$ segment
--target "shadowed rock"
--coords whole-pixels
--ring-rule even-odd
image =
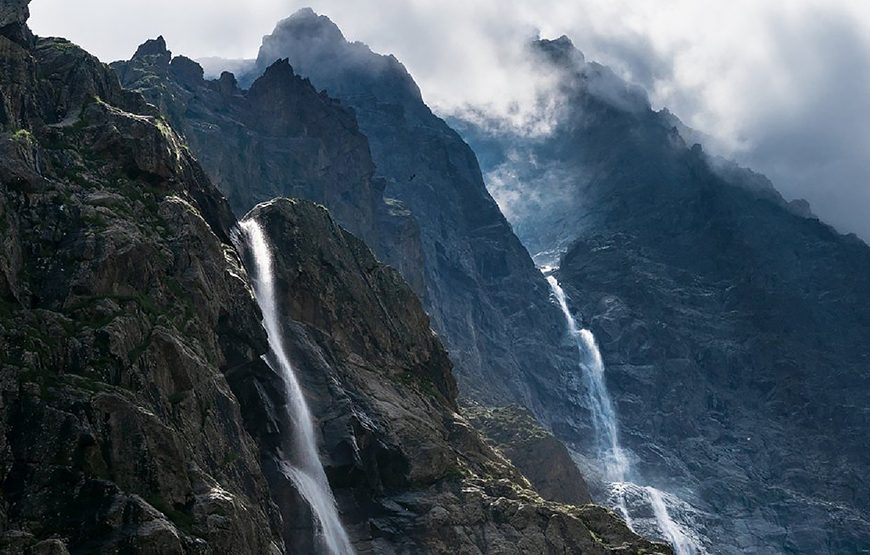
[[[0,550],[4,553],[177,553],[188,552],[281,553],[280,522],[260,467],[258,450],[242,417],[241,391],[269,388],[270,372],[258,358],[267,345],[242,266],[226,240],[233,221],[228,206],[167,124],[140,96],[122,90],[111,70],[67,41],[47,38],[11,46],[6,34],[0,38],[0,85],[5,109],[0,140],[0,212],[4,232],[0,253],[0,438],[2,494]]]
[[[509,462],[493,451],[456,411],[456,390],[449,360],[418,300],[396,271],[377,262],[363,243],[338,226],[323,207],[299,200],[277,199],[258,206],[247,215],[262,226],[273,251],[278,305],[287,316],[283,334],[313,414],[318,415],[323,459],[350,534],[361,553],[444,553],[465,552],[530,553],[607,553],[612,551],[671,553],[668,548],[636,538],[615,515],[595,506],[571,507],[543,501]],[[288,487],[273,479],[273,492]]]
[[[466,136],[484,156],[490,175],[514,175],[520,202],[511,203],[514,228],[533,252],[547,252],[562,262],[557,276],[570,297],[571,307],[599,339],[625,445],[635,454],[641,475],[682,496],[708,514],[699,518],[699,529],[718,544],[714,552],[741,553],[747,550],[799,553],[848,553],[870,545],[870,522],[862,509],[870,504],[870,489],[863,478],[870,466],[870,452],[865,448],[870,400],[870,281],[870,248],[855,238],[841,235],[811,215],[805,203],[787,203],[766,177],[705,153],[698,136],[667,111],[656,112],[598,64],[578,62],[564,51],[572,46],[563,39],[534,43],[539,58],[560,74],[558,125],[544,141],[488,135],[485,129],[466,128]],[[562,434],[582,453],[585,441]]]

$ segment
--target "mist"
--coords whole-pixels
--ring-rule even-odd
[[[666,107],[710,141],[704,147],[767,175],[786,198],[807,198],[816,214],[842,231],[870,240],[870,86],[870,9],[864,2],[845,0],[712,1],[672,0],[663,3],[622,0],[557,1],[483,0],[471,3],[457,0],[257,0],[241,3],[224,0],[156,1],[145,4],[124,0],[37,0],[31,5],[33,30],[38,34],[67,36],[106,61],[129,57],[140,42],[162,33],[174,51],[192,57],[255,58],[262,36],[270,32],[277,21],[306,5],[332,18],[349,39],[365,42],[378,52],[395,54],[411,72],[432,108],[443,116],[474,114],[525,135],[547,134],[556,113],[552,91],[557,82],[527,58],[525,46],[532,38],[568,35],[588,59],[610,66],[619,76],[646,89],[653,109]]]

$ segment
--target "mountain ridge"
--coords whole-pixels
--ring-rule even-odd
[[[285,382],[263,359],[269,344],[244,263],[250,254],[230,243],[235,215],[165,115],[138,94],[122,89],[112,70],[66,40],[33,37],[26,28],[26,1],[0,30],[0,209],[4,234],[0,247],[0,492],[0,553],[280,553],[312,550],[318,543],[318,526],[284,469],[294,429]],[[283,332],[307,396],[318,411],[316,430],[329,479],[359,553],[433,552],[672,553],[668,547],[638,538],[608,510],[591,505],[575,507],[544,501],[515,468],[457,414],[456,391],[446,353],[414,293],[397,272],[377,261],[363,242],[339,226],[324,208],[302,200],[275,199],[257,205],[249,215],[264,225],[273,248]],[[154,40],[138,53],[186,84],[199,84],[200,68],[188,60],[167,58],[165,41]],[[312,101],[308,90],[279,64],[275,69],[289,93]],[[236,94],[227,78],[208,89]]]
[[[870,292],[864,277],[870,269],[870,248],[854,236],[843,235],[813,216],[806,203],[785,201],[767,178],[709,154],[671,113],[653,111],[641,97],[626,109],[622,83],[592,86],[600,72],[562,51],[573,46],[560,42],[562,116],[552,135],[544,139],[492,134],[470,122],[458,122],[467,139],[479,149],[493,194],[517,192],[519,196],[504,196],[515,230],[539,261],[559,267],[556,273],[581,321],[598,336],[627,444],[634,453],[645,476],[715,517],[702,526],[725,553],[767,549],[790,553],[851,552],[868,546],[868,522],[859,514],[868,490],[860,486],[847,487],[869,464],[861,449],[861,430],[870,425],[859,408],[868,404],[866,336],[870,330]],[[546,40],[531,47],[552,50],[554,45]]]

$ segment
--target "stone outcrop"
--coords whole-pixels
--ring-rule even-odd
[[[29,6],[30,0],[7,0],[0,7],[0,34],[10,40],[22,45],[27,45],[34,39],[26,23],[29,17]]]
[[[519,469],[539,494],[548,500],[575,505],[581,505],[592,502],[588,487],[581,473],[566,447],[549,432],[543,429],[527,410],[516,406],[489,408],[478,405],[467,405],[462,412],[477,430]]]

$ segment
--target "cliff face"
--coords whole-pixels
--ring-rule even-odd
[[[561,123],[545,141],[491,135],[469,128],[467,135],[482,153],[491,182],[506,186],[504,175],[520,175],[526,200],[511,206],[519,236],[536,252],[564,253],[558,277],[578,314],[598,337],[607,367],[609,387],[616,401],[624,441],[636,456],[642,473],[714,516],[706,530],[724,552],[767,551],[795,553],[858,552],[870,544],[870,524],[862,512],[870,492],[860,477],[870,466],[864,432],[870,423],[865,408],[870,402],[868,334],[870,330],[870,248],[853,237],[842,236],[813,217],[800,203],[787,203],[764,177],[710,156],[684,140],[692,134],[669,113],[651,111],[643,95],[615,79],[604,67],[585,63],[567,39],[536,44],[541,62],[564,72]],[[536,159],[536,165],[508,162],[507,152],[512,160]]]
[[[363,243],[339,227],[324,208],[303,201],[278,199],[257,207],[247,216],[261,224],[273,249],[278,305],[288,317],[283,333],[313,413],[318,415],[323,460],[353,540],[361,553],[452,553],[456,552],[551,553],[670,552],[667,548],[636,538],[615,515],[595,506],[571,507],[543,501],[509,462],[489,447],[456,410],[456,389],[446,351],[433,333],[421,304],[396,271],[378,262]]]
[[[266,343],[240,262],[225,240],[232,220],[228,207],[162,119],[138,96],[123,91],[109,68],[62,39],[35,39],[26,28],[26,2],[22,13],[10,24],[4,7],[0,42],[0,219],[3,228],[0,256],[0,445],[0,530],[0,551],[5,553],[128,552],[195,552],[278,553],[284,547],[277,532],[278,519],[259,465],[257,449],[245,427],[228,376],[269,376],[259,357]]]
[[[26,4],[0,21],[0,216],[3,232],[0,271],[0,553],[303,553],[314,545],[310,511],[279,468],[295,424],[288,418],[283,381],[260,359],[268,346],[247,274],[230,240],[234,219],[228,205],[160,113],[137,94],[123,91],[111,70],[66,40],[34,38],[26,28]],[[363,553],[558,553],[671,552],[636,536],[610,512],[595,506],[571,507],[543,501],[515,468],[487,445],[456,411],[456,389],[447,352],[433,333],[421,304],[396,271],[379,263],[360,240],[338,226],[321,206],[283,199],[258,206],[250,215],[263,224],[273,245],[285,338],[315,415],[325,467],[356,546]],[[166,59],[160,43],[145,44],[140,55]]]
[[[278,25],[272,35],[265,37],[256,65],[263,72],[275,59],[286,58],[298,73],[310,79],[313,84],[353,108],[362,131],[367,135],[378,175],[386,180],[386,196],[401,200],[419,226],[423,268],[422,289],[412,282],[432,318],[433,327],[443,336],[454,361],[462,395],[488,402],[520,402],[541,416],[544,404],[570,405],[560,393],[565,374],[574,370],[570,350],[561,345],[562,323],[558,310],[550,303],[548,287],[485,188],[474,153],[454,131],[428,109],[410,75],[395,58],[372,53],[364,44],[347,42],[332,21],[304,9]],[[567,408],[559,413],[564,417],[573,413]],[[551,424],[574,426],[574,422]]]
[[[225,72],[215,82],[204,79],[202,66],[182,56],[172,57],[162,37],[143,44],[130,61],[112,63],[123,86],[141,93],[164,113],[175,129],[179,130],[215,185],[226,195],[235,213],[241,216],[259,203],[280,196],[303,198],[324,204],[342,225],[374,247],[386,261],[400,270],[412,284],[422,287],[421,256],[418,226],[398,200],[384,198],[385,181],[376,177],[367,139],[360,131],[353,113],[325,94],[317,92],[308,80],[298,77],[285,60],[273,62],[245,91],[241,89],[233,75]]]

